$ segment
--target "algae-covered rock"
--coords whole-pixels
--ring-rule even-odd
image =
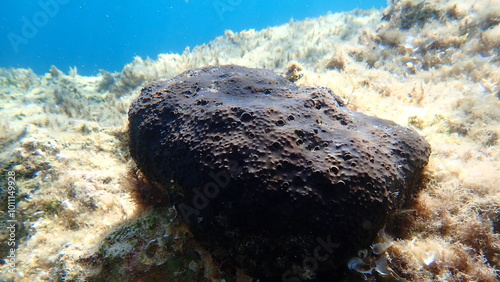
[[[418,191],[421,170],[427,163],[430,152],[430,145],[412,129],[399,126],[393,122],[351,111],[327,88],[300,87],[271,71],[229,65],[194,69],[183,73],[170,80],[153,83],[144,88],[129,110],[130,151],[139,168],[160,189],[166,189],[172,202],[197,239],[223,266],[246,268],[251,276],[259,278],[286,279],[314,277],[334,277],[345,269],[347,259],[359,249],[370,244],[391,213],[402,207],[406,200]]]
[[[89,276],[87,280],[94,281],[202,281],[206,279],[217,281],[226,278],[227,274],[219,272],[207,251],[194,242],[191,234],[185,225],[176,218],[174,209],[152,209],[140,218],[116,229],[105,237],[102,241],[97,252],[91,256],[80,259],[81,263],[91,265],[95,272]]]

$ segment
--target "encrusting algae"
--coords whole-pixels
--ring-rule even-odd
[[[373,243],[378,255],[367,245],[359,258],[375,266],[360,273],[345,266],[345,281],[404,279],[408,281],[497,281],[500,262],[500,143],[500,2],[487,0],[449,1],[402,1],[392,1],[387,9],[333,14],[258,31],[228,32],[208,44],[189,49],[182,54],[162,54],[156,60],[136,58],[119,73],[102,72],[96,77],[79,76],[76,67],[66,74],[54,67],[45,75],[39,76],[26,69],[0,69],[0,138],[2,175],[15,171],[17,188],[16,272],[10,274],[8,261],[1,265],[0,278],[6,281],[132,279],[140,277],[177,280],[252,281],[242,269],[228,269],[214,262],[204,248],[199,246],[171,209],[159,208],[155,201],[155,191],[142,199],[130,189],[148,189],[148,184],[137,171],[128,151],[126,112],[141,87],[159,78],[168,79],[186,70],[207,65],[233,64],[273,70],[293,77],[297,85],[329,87],[351,109],[414,128],[430,142],[432,151],[424,176],[423,191],[385,224],[385,238],[391,242],[382,248],[383,237]],[[9,253],[7,229],[2,227],[0,253],[4,259]],[[7,177],[1,177],[1,187],[7,187]],[[7,202],[4,197],[1,204],[3,212]],[[354,257],[362,250],[353,250]]]

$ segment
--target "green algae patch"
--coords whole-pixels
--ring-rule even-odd
[[[114,230],[103,239],[96,253],[90,257],[81,260],[81,262],[88,265],[92,264],[96,272],[88,278],[92,281],[116,281],[121,278],[128,281],[140,278],[145,280],[168,281],[204,281],[208,275],[217,280],[218,271],[214,271],[214,266],[208,253],[196,244],[186,226],[178,221],[175,209],[155,209],[147,212],[143,217],[122,226]]]

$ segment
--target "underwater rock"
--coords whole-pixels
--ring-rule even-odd
[[[190,227],[195,237],[224,268],[245,268],[255,278],[281,279],[335,277],[346,269],[348,260],[359,248],[368,247],[391,214],[420,190],[419,182],[422,169],[427,164],[430,151],[430,145],[412,129],[399,126],[394,122],[350,111],[330,89],[318,87],[300,87],[269,70],[228,65],[189,70],[167,81],[155,82],[142,89],[141,95],[133,103],[129,111],[130,151],[139,168],[156,187],[166,190],[178,213]]]
[[[92,263],[97,269],[87,281],[172,281],[172,277],[175,277],[174,281],[219,281],[224,279],[228,281],[230,277],[224,277],[224,273],[220,274],[211,269],[213,263],[208,253],[197,245],[185,225],[180,225],[174,218],[173,209],[152,209],[140,218],[122,225],[105,236],[96,253],[90,256],[80,258],[81,263]]]

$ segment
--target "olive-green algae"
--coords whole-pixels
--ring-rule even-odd
[[[102,281],[121,280],[130,281],[140,278],[146,281],[204,281],[209,277],[216,280],[235,281],[231,275],[212,269],[215,267],[206,251],[201,248],[194,240],[186,225],[178,220],[175,209],[163,209],[157,208],[146,212],[142,217],[118,228],[113,231],[103,239],[96,253],[80,261],[84,264],[91,265],[98,270],[88,278],[92,281]]]

